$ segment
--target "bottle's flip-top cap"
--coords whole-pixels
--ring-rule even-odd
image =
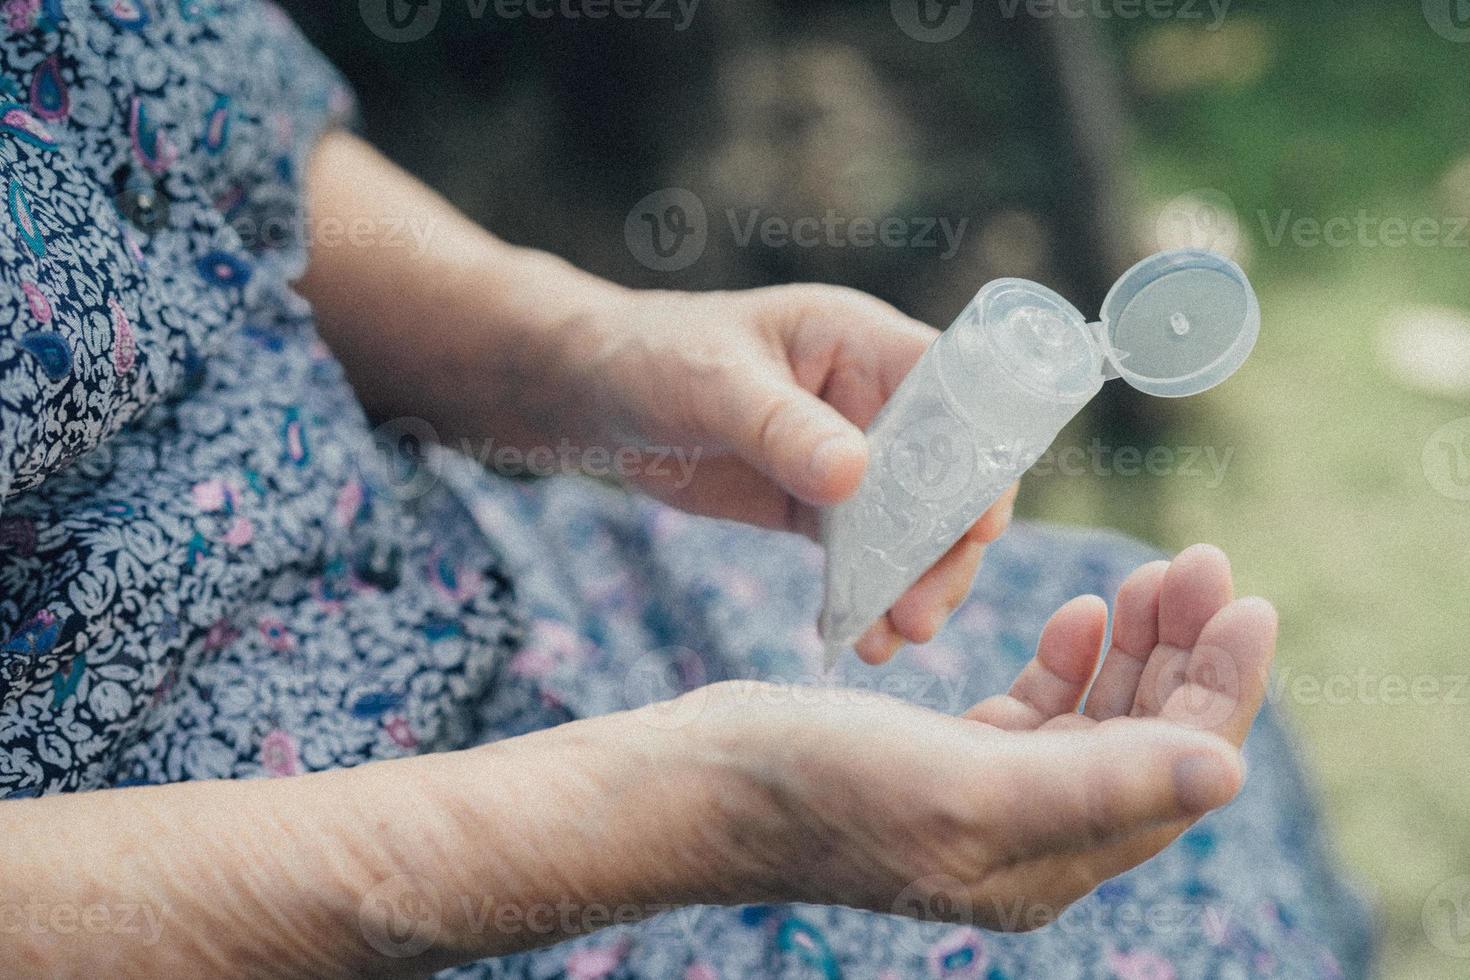
[[[983,343],[1011,378],[1044,398],[1065,402],[1085,402],[1095,395],[1105,378],[1121,377],[1133,387],[1151,395],[1170,397],[1195,395],[1225,380],[1241,365],[1252,350],[1259,331],[1260,313],[1257,299],[1243,271],[1227,258],[1203,250],[1180,250],[1158,253],[1136,264],[1119,279],[1104,300],[1100,322],[1089,324],[1079,311],[1054,291],[1026,279],[999,279],[984,287],[956,325],[973,316],[981,330],[959,332],[959,342],[969,357],[980,356],[976,344]]]
[[[1207,251],[1190,249],[1159,253],[1136,264],[1121,277],[1106,296],[1101,313],[1105,356],[1119,375],[1134,388],[1156,396],[1174,397],[1193,395],[1219,384],[1240,367],[1254,346],[1260,328],[1260,305],[1243,271],[1231,260]]]

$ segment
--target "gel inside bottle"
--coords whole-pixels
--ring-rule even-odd
[[[825,602],[820,622],[829,667],[840,651],[854,643],[1047,449],[1061,430],[1098,392],[1114,376],[1151,395],[1174,397],[1197,394],[1225,380],[1245,361],[1259,333],[1259,306],[1245,274],[1231,260],[1202,250],[1159,253],[1135,265],[1118,280],[1104,302],[1099,322],[1091,323],[1057,293],[1027,280],[1003,279],[988,284],[920,359],[868,429],[871,463],[855,496],[822,512],[822,538],[827,550]]]

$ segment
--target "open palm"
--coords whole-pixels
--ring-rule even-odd
[[[779,731],[777,758],[791,757],[792,767],[778,766],[777,799],[799,802],[790,848],[778,851],[779,864],[798,881],[802,900],[940,917],[1008,930],[1038,926],[1101,883],[1157,854],[1199,817],[1235,797],[1245,777],[1238,750],[1261,704],[1275,641],[1276,614],[1263,599],[1232,600],[1231,571],[1222,552],[1198,545],[1172,560],[1142,566],[1119,588],[1111,647],[1098,670],[1107,617],[1106,604],[1094,595],[1073,599],[1053,615],[1040,636],[1037,653],[1006,694],[985,700],[960,719],[888,699],[806,704],[783,723],[756,711],[761,729]]]

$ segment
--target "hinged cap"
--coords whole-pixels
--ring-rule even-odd
[[[1104,301],[1100,316],[1106,357],[1121,377],[1134,388],[1155,396],[1173,397],[1193,395],[1219,384],[1237,370],[1252,350],[1259,331],[1260,313],[1257,299],[1243,271],[1231,260],[1204,250],[1188,249],[1158,253],[1136,264],[1117,281]]]

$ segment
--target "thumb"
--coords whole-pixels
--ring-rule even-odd
[[[1081,731],[1030,734],[1011,744],[1026,749],[996,760],[1014,780],[1015,799],[1026,801],[1009,830],[1011,848],[1019,856],[1032,857],[1089,850],[1137,832],[1179,820],[1191,820],[1231,800],[1245,779],[1242,760],[1236,749],[1219,737],[1159,722],[1121,719]]]
[[[841,413],[788,378],[762,372],[753,377],[743,376],[724,399],[713,399],[715,417],[706,419],[706,426],[722,437],[742,459],[774,480],[782,489],[808,504],[823,506],[841,502],[857,490],[867,463],[867,440],[861,431]]]

